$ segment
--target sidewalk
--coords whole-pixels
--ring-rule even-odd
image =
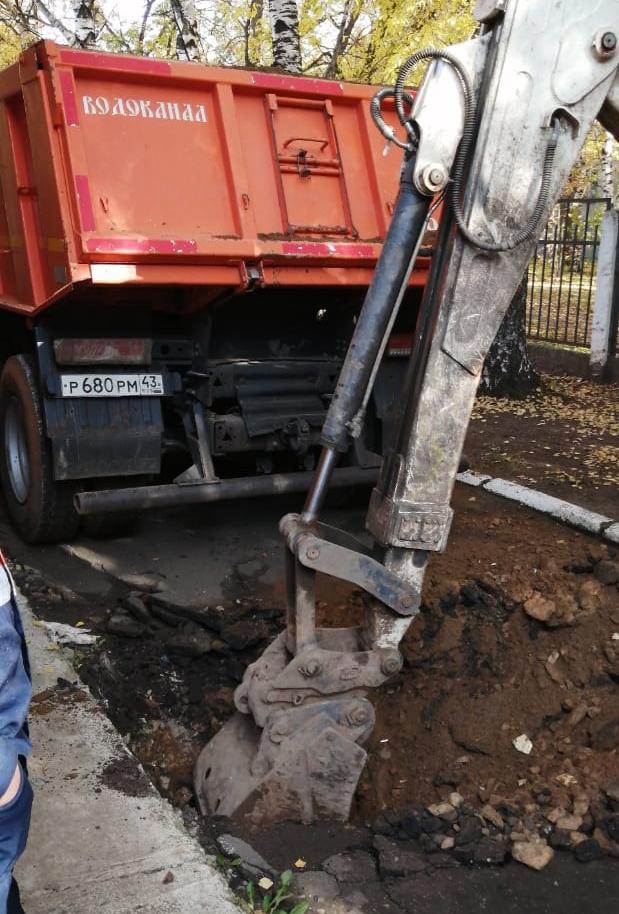
[[[29,769],[36,796],[28,850],[16,870],[27,914],[129,914],[240,914],[223,876],[208,862],[201,847],[187,834],[177,813],[153,788],[98,705],[86,691],[58,689],[58,676],[73,682],[77,676],[64,655],[53,647],[43,629],[36,626],[29,608],[22,597],[20,601],[34,674],[31,727],[34,750]]]

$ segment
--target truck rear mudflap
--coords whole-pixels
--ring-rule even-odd
[[[55,479],[60,480],[157,474],[160,470],[163,427],[160,399],[150,397],[125,399],[62,399],[45,398],[44,403],[47,434],[51,441]]]
[[[171,396],[180,389],[180,377],[163,363],[156,361],[151,339],[58,336],[43,320],[36,328],[37,355],[46,433],[51,443],[54,477],[57,481],[156,474],[160,472],[164,422],[162,412],[162,397]]]

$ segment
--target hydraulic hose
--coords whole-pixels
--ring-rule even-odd
[[[376,93],[371,100],[370,111],[375,124],[382,135],[390,142],[405,150],[411,150],[411,144],[404,142],[397,138],[394,128],[385,122],[381,112],[382,102],[385,98],[395,98],[395,90],[390,88],[383,88]],[[413,97],[406,92],[402,92],[402,97],[412,110],[414,101]]]
[[[423,234],[431,199],[420,194],[413,181],[414,157],[409,155],[405,162],[397,201],[390,226],[345,359],[322,431],[322,441],[324,446],[343,453],[348,448],[348,438],[355,419],[362,406],[378,360],[382,354],[386,332],[404,294]]]
[[[407,101],[407,94],[404,89],[407,79],[418,64],[425,60],[442,60],[452,66],[459,78],[463,93],[465,104],[465,127],[468,114],[472,115],[473,121],[472,125],[474,130],[475,122],[475,115],[473,91],[468,74],[458,59],[447,50],[431,48],[427,48],[414,53],[405,62],[400,69],[395,84],[394,91],[396,110],[401,123],[405,126],[412,124],[404,109],[404,101]]]
[[[461,233],[469,243],[486,252],[495,253],[512,251],[535,236],[549,198],[551,187],[553,165],[558,142],[559,132],[558,125],[554,124],[548,142],[545,154],[539,192],[534,210],[526,225],[508,241],[490,242],[485,241],[474,235],[465,224],[461,203],[463,195],[462,186],[464,174],[464,168],[465,156],[460,171],[454,169],[452,205],[456,222]]]
[[[450,201],[458,229],[468,243],[485,252],[496,253],[511,251],[534,237],[548,202],[551,186],[553,165],[559,137],[559,126],[557,120],[553,121],[544,159],[538,197],[532,214],[525,226],[510,239],[494,242],[485,240],[474,234],[466,224],[463,207],[465,178],[471,150],[476,136],[478,119],[473,89],[468,74],[456,57],[446,50],[429,48],[412,54],[399,70],[394,89],[395,105],[400,121],[406,128],[410,136],[414,138],[414,127],[404,108],[404,102],[409,101],[404,86],[413,69],[424,60],[442,60],[454,69],[458,77],[462,91],[464,104],[464,120],[462,137],[452,166]]]

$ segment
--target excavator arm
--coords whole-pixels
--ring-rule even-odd
[[[284,517],[279,525],[286,543],[287,629],[248,670],[234,697],[238,712],[204,749],[196,764],[195,787],[203,814],[248,815],[255,823],[285,819],[347,818],[367,753],[364,748],[374,725],[374,710],[366,695],[400,670],[402,661],[398,646],[420,608],[424,574],[429,554],[446,548],[452,516],[451,497],[483,363],[533,252],[541,228],[546,222],[595,119],[619,138],[619,0],[478,0],[474,12],[480,26],[474,39],[447,49],[417,52],[403,65],[393,90],[381,90],[373,104],[374,120],[386,139],[404,148],[401,187],[390,230],[347,354],[323,431],[323,451],[303,513]],[[377,547],[370,552],[349,535],[320,523],[319,514],[337,458],[362,430],[366,404],[431,211],[441,199],[444,205],[437,248],[421,307],[408,372],[396,447],[384,457],[379,481],[372,494],[366,523]],[[361,628],[315,628],[315,582],[318,571],[353,583],[365,592],[366,616]],[[402,139],[381,119],[380,106],[386,95],[393,95],[402,126]],[[414,101],[403,91],[413,69],[424,60],[431,62]]]

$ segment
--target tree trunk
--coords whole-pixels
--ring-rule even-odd
[[[302,68],[298,10],[296,0],[269,0],[269,8],[271,23],[273,43],[273,65],[294,73],[300,72]]]
[[[96,44],[96,27],[95,23],[96,9],[96,3],[92,0],[77,0],[73,4],[73,8],[76,22],[75,27],[75,45],[81,48],[93,48]]]
[[[137,41],[136,48],[138,54],[144,54],[144,43],[148,24],[154,4],[155,4],[156,0],[145,0],[141,23]]]
[[[334,78],[337,76],[340,60],[346,50],[352,29],[357,18],[353,15],[353,4],[354,0],[346,0],[344,7],[336,40],[330,60],[325,72],[325,77]]]
[[[525,277],[514,297],[505,316],[494,342],[485,361],[479,393],[517,398],[525,397],[538,383],[539,378],[530,361],[526,337],[526,303],[527,285]]]
[[[264,0],[251,0],[248,18],[245,24],[245,48],[244,57],[246,66],[251,66],[255,63],[252,58],[251,49],[252,41],[255,41],[259,24],[262,18],[264,9]]]
[[[602,149],[602,194],[614,201],[614,187],[615,183],[614,178],[614,151],[615,141],[613,135],[607,132]]]
[[[177,29],[177,51],[178,57],[193,61],[200,61],[203,57],[202,45],[198,27],[196,9],[193,0],[170,0],[170,5]]]
[[[26,11],[14,5],[15,10],[16,20],[22,29],[33,34],[38,34],[38,30],[36,27],[37,22],[48,24],[61,33],[64,39],[69,44],[77,43],[75,33],[68,29],[65,25],[42,0],[36,0],[36,2]]]

